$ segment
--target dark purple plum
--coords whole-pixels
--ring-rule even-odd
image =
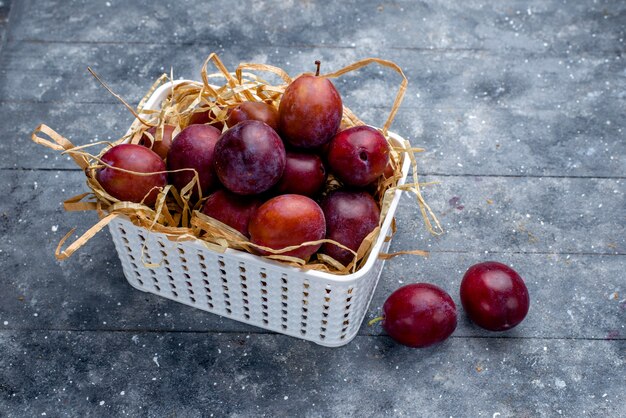
[[[504,264],[492,261],[476,264],[469,268],[465,274],[461,283],[460,294],[463,307],[470,319],[479,326],[485,329],[493,331],[504,331],[512,328],[519,324],[527,315],[530,302],[528,290],[523,280],[516,271]]]
[[[341,97],[330,80],[319,76],[319,62],[316,75],[308,74],[301,75],[286,88],[279,105],[279,131],[286,142],[297,148],[316,148],[328,142],[339,129],[343,113],[343,109]]]
[[[274,107],[266,103],[260,102],[244,102],[233,108],[227,120],[228,127],[232,127],[238,123],[247,120],[254,120],[261,121],[266,123],[275,130],[278,130],[278,112]]]
[[[326,220],[327,238],[338,242],[353,250],[357,251],[364,238],[378,226],[380,215],[379,207],[372,197],[366,192],[337,190],[329,194],[322,200],[321,205]],[[325,243],[320,251],[345,265],[349,264],[355,258],[352,253],[333,244]]]
[[[149,128],[146,132],[152,136],[150,137],[144,133],[142,137],[139,142],[139,144],[149,148],[160,156],[164,161],[166,158],[172,143],[172,136],[175,126],[169,125],[165,124],[167,125],[163,125],[162,136],[160,141],[156,141],[157,135],[157,127]]]
[[[286,154],[283,142],[276,132],[264,122],[252,120],[248,120],[239,123],[226,131],[221,136],[215,147],[215,167],[218,178],[226,188],[235,193],[245,195],[257,194],[267,191],[278,182],[283,174],[286,162]]]
[[[299,152],[288,151],[286,154],[286,165],[282,176],[275,188],[276,192],[283,194],[298,194],[313,197],[318,193],[326,181],[326,171],[322,159],[318,155]]]
[[[261,205],[252,217],[249,226],[250,240],[255,244],[271,248],[276,250],[310,241],[315,241],[323,239],[326,232],[324,215],[318,204],[306,196],[291,194],[285,194],[273,198]],[[313,254],[319,249],[320,244],[306,246],[281,254],[305,259]],[[269,254],[260,251],[264,256]]]
[[[248,226],[251,217],[261,204],[261,200],[255,197],[237,195],[228,191],[221,189],[210,195],[203,205],[202,212],[203,213],[237,230],[247,237],[249,237]]]
[[[392,293],[387,299],[383,306],[383,327],[389,336],[399,343],[414,348],[420,348],[427,347],[445,340],[453,333],[457,324],[457,317],[456,306],[450,296],[442,289],[434,285],[426,283],[417,283],[403,286]]]
[[[165,163],[155,152],[143,146],[131,144],[121,144],[111,148],[100,158],[103,162],[115,168],[105,167],[98,169],[96,173],[96,179],[106,192],[119,200],[139,203],[143,200],[146,205],[151,206],[155,203],[159,190],[167,185],[167,177]],[[127,170],[139,173],[162,173],[145,176],[120,171],[114,168]]]
[[[330,170],[346,185],[362,187],[371,183],[384,173],[390,158],[390,149],[385,137],[377,130],[368,126],[358,126],[342,131],[333,137],[330,143],[327,155],[327,160]]]
[[[214,127],[209,125],[190,125],[179,133],[174,139],[170,148],[167,159],[168,171],[187,169],[194,169],[198,172],[200,188],[202,192],[202,196],[205,196],[218,185],[214,170],[215,146],[220,135],[220,131]],[[191,170],[186,170],[182,171],[174,172],[169,175],[171,183],[176,187],[179,192],[188,184],[192,181],[195,173]],[[194,198],[198,198],[197,186],[194,186],[193,193]]]

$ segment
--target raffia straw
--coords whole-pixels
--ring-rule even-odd
[[[211,53],[207,58],[204,63],[201,70],[201,75],[203,82],[204,88],[208,91],[214,94],[214,96],[219,102],[220,96],[212,87],[208,82],[207,69],[209,62],[213,62],[220,72],[226,79],[230,87],[233,88],[237,86],[237,81],[230,73],[219,58],[216,53]],[[253,97],[248,97],[248,101],[249,100],[255,101]]]
[[[87,69],[92,75],[105,89],[122,103],[133,115],[138,120],[143,124],[149,126],[153,126],[148,122],[143,119],[123,98],[116,93],[105,83],[102,80],[89,66]]]
[[[412,191],[415,193],[421,213],[429,232],[435,235],[440,235],[444,232],[439,221],[434,213],[426,202],[422,195],[418,176],[417,163],[414,153],[408,151],[407,154],[411,160],[414,182],[412,185]],[[408,141],[405,141],[405,149],[410,148]],[[436,228],[433,227],[433,221],[435,226]]]
[[[75,232],[76,228],[71,229],[59,242],[55,251],[55,255],[58,260],[62,260],[69,257],[77,250],[81,247],[114,219],[120,215],[117,213],[111,213],[93,226],[78,239],[68,246],[65,250],[61,250],[62,247],[72,234]]]
[[[391,253],[380,253],[378,257],[379,258],[385,260],[386,260],[402,255],[417,255],[425,257],[428,257],[430,253],[428,251],[418,250],[405,250],[403,251],[399,251]]]
[[[31,135],[31,139],[36,143],[58,151],[68,151],[74,148],[73,143],[66,138],[57,133],[51,128],[41,123],[33,132]],[[79,167],[83,170],[89,166],[89,162],[82,156],[77,156],[71,155],[71,156]],[[46,140],[36,134],[43,133],[53,140],[52,141]]]
[[[408,84],[408,80],[400,67],[396,64],[387,60],[375,58],[368,58],[356,62],[334,72],[321,75],[324,77],[331,78],[335,78],[347,73],[367,66],[375,63],[385,67],[390,68],[398,73],[402,77],[402,81],[400,85],[389,115],[382,129],[383,134],[386,136],[389,128],[394,120],[402,101]]]
[[[194,169],[194,179],[180,191],[170,185],[160,191],[154,209],[139,203],[121,202],[108,194],[95,179],[96,170],[107,165],[100,158],[108,148],[123,142],[138,143],[143,136],[154,142],[162,140],[164,124],[175,125],[175,134],[185,127],[194,113],[211,111],[215,116],[214,122],[226,122],[227,110],[244,101],[262,101],[277,108],[284,91],[292,79],[284,70],[270,65],[249,63],[241,63],[234,73],[230,73],[216,54],[210,54],[201,68],[202,82],[185,82],[172,84],[171,91],[158,110],[144,109],[145,104],[154,91],[165,82],[173,80],[173,75],[163,75],[156,80],[135,110],[110,88],[89,68],[91,74],[136,117],[128,133],[116,141],[107,143],[98,155],[91,155],[85,150],[88,146],[75,147],[71,142],[44,124],[36,128],[32,136],[34,142],[68,154],[87,173],[87,183],[91,191],[66,200],[64,206],[66,210],[96,210],[101,220],[62,251],[73,230],[61,240],[55,254],[60,259],[67,258],[117,216],[126,216],[135,224],[151,231],[165,234],[172,241],[198,240],[208,248],[221,253],[229,248],[255,253],[265,253],[267,258],[298,267],[340,274],[348,274],[361,268],[367,260],[378,235],[396,191],[409,190],[416,194],[419,207],[430,233],[441,233],[441,227],[433,212],[423,199],[417,174],[417,162],[414,154],[424,150],[410,146],[409,141],[396,148],[388,137],[388,130],[396,115],[406,89],[407,80],[401,69],[390,61],[374,58],[364,59],[322,77],[334,78],[372,64],[377,64],[396,71],[403,78],[382,131],[390,144],[394,175],[379,180],[375,194],[379,200],[381,211],[380,225],[367,236],[357,251],[353,251],[339,243],[328,239],[308,242],[281,249],[274,249],[253,244],[236,230],[198,211],[203,201],[197,173]],[[349,251],[355,257],[346,267],[325,254],[318,254],[308,260],[287,256],[287,252],[309,245],[318,245],[323,243],[332,244]],[[397,184],[402,175],[401,170],[403,158],[410,158],[413,169],[413,183],[402,185]],[[365,124],[349,108],[345,107],[341,126],[348,127]],[[276,75],[285,83],[274,87],[252,72],[268,72]],[[402,254],[426,255],[426,251],[408,250],[379,256],[386,259]],[[342,186],[337,180],[329,176],[325,193]],[[227,80],[225,85],[215,86],[208,81],[217,78]],[[201,198],[194,206],[190,200],[196,188]],[[218,69],[219,73],[209,74],[207,66],[211,63]],[[137,173],[113,167],[112,168],[133,174],[150,176],[157,173]],[[157,127],[155,135],[145,132],[152,126]],[[391,235],[397,230],[393,220]],[[50,140],[37,135],[45,134]]]
[[[188,184],[190,188],[199,181],[197,171],[193,169],[182,169],[170,171],[162,171],[146,173],[137,172],[109,165],[97,156],[92,155],[83,150],[76,147],[68,140],[57,134],[50,136],[57,138],[58,142],[63,143],[64,152],[68,153],[80,161],[91,161],[91,164],[86,171],[90,188],[92,189],[92,194],[83,194],[71,198],[64,202],[64,208],[69,211],[78,210],[101,210],[101,203],[105,206],[104,210],[110,214],[130,214],[139,215],[143,225],[150,231],[154,231],[158,221],[165,225],[176,226],[178,223],[170,213],[166,203],[168,193],[173,190],[173,186],[167,185],[159,193],[154,210],[141,203],[123,202],[112,196],[105,191],[95,178],[95,163],[99,167],[108,167],[115,170],[139,176],[149,176],[159,174],[165,174],[190,170],[194,172],[193,180]],[[63,244],[67,241],[74,230],[67,234],[60,242],[55,254],[58,259],[64,259],[68,257],[85,244],[115,217],[106,216],[87,231],[65,249],[61,250]],[[93,194],[98,199],[98,203],[88,202],[81,202],[84,198]],[[45,145],[57,149],[58,145],[45,141]],[[152,194],[152,189],[146,195]]]
[[[243,70],[262,71],[270,72],[279,76],[287,85],[292,82],[292,78],[281,68],[270,65],[265,64],[247,63],[240,63],[235,72],[237,80],[241,85],[243,80],[242,77]]]
[[[233,231],[236,235],[242,238],[234,240],[232,236],[220,239],[225,248],[240,249],[246,250],[273,260],[285,261],[293,265],[305,265],[307,260],[291,256],[284,255],[284,253],[298,249],[305,246],[315,246],[326,242],[335,243],[335,241],[326,239],[305,242],[300,244],[278,249],[263,246],[252,243],[244,237],[237,233],[237,231]],[[215,227],[220,228],[223,224],[217,220],[203,215],[206,217],[200,222],[196,217],[192,222],[196,225],[202,225],[202,230],[213,231]],[[221,232],[229,228],[226,226]],[[263,256],[263,252],[268,253]],[[219,233],[217,235],[223,235]],[[207,224],[209,225],[207,229]]]
[[[93,196],[93,193],[85,193],[78,195],[66,200],[63,204],[64,206],[64,210],[69,211],[84,211],[97,210],[98,206],[98,202],[84,202],[82,201],[84,198]]]
[[[213,238],[221,238],[228,248],[252,251],[256,253],[269,253],[266,257],[271,259],[283,261],[300,265],[304,265],[306,261],[299,258],[283,255],[286,253],[307,246],[314,246],[326,243],[334,244],[356,256],[357,252],[333,240],[325,239],[304,242],[300,244],[277,249],[272,248],[256,244],[251,242],[238,231],[209,216],[194,210],[194,215],[191,221],[192,227],[197,228],[198,236],[203,236],[207,235]],[[341,266],[343,270],[346,267]]]

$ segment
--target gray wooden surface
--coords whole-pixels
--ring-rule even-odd
[[[0,416],[443,416],[466,417],[485,416],[626,416],[626,57],[626,3],[622,1],[344,1],[181,1],[176,4],[140,0],[120,1],[0,0],[0,30],[0,214]],[[366,318],[376,317],[387,295],[405,283],[428,281],[447,289],[459,307],[459,326],[450,340],[427,350],[412,350],[395,344],[377,327],[362,326],[358,337],[345,347],[332,349],[271,333],[136,291],[126,283],[110,237],[103,232],[67,261],[57,262],[52,255],[58,241],[73,225],[84,231],[97,220],[93,213],[63,213],[61,201],[86,190],[83,174],[65,157],[34,145],[29,138],[33,127],[44,121],[79,144],[119,137],[133,117],[94,81],[85,69],[91,66],[129,101],[136,103],[157,76],[173,67],[176,76],[198,78],[201,61],[214,50],[231,69],[244,60],[280,65],[293,75],[310,69],[317,58],[328,72],[366,56],[395,60],[410,78],[406,98],[392,129],[428,151],[420,155],[419,168],[423,180],[439,182],[423,191],[447,231],[442,237],[428,236],[411,196],[404,196],[397,214],[399,229],[391,250],[420,248],[431,251],[430,258],[403,257],[388,261]],[[526,280],[531,296],[530,314],[520,326],[506,333],[488,333],[469,323],[460,307],[458,286],[467,267],[486,259],[510,263]],[[382,125],[399,78],[377,67],[344,77],[336,83],[348,105],[370,124]]]

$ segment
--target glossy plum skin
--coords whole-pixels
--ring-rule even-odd
[[[357,126],[340,132],[332,138],[328,151],[327,159],[330,170],[346,185],[362,187],[371,183],[383,174],[389,161],[389,146],[383,135],[377,130],[368,126]]]
[[[299,152],[288,151],[286,154],[286,163],[283,175],[275,188],[276,192],[280,194],[298,194],[311,197],[315,196],[326,182],[327,174],[322,159],[318,155]]]
[[[449,337],[456,328],[457,322],[456,306],[450,296],[442,289],[434,285],[426,283],[417,283],[403,286],[392,293],[387,299],[383,306],[383,327],[389,336],[399,343],[414,348],[424,348],[443,341]]]
[[[214,149],[221,132],[214,127],[209,125],[190,125],[179,133],[174,139],[170,148],[167,159],[167,166],[169,171],[189,168],[194,169],[198,172],[200,187],[202,191],[202,196],[207,196],[208,193],[217,186],[218,182],[213,168],[215,156]],[[169,174],[170,182],[176,187],[179,192],[193,179],[194,173],[190,169]],[[197,185],[193,188],[193,196],[198,198]]]
[[[208,197],[203,206],[201,212],[235,229],[245,236],[249,238],[248,225],[251,217],[261,204],[261,200],[257,198],[237,195],[228,191],[222,189],[215,192]]]
[[[153,127],[145,131],[150,134],[152,138],[145,134],[142,137],[139,142],[139,144],[149,148],[157,154],[164,160],[166,159],[170,148],[172,143],[172,135],[175,129],[175,126],[169,125],[163,125],[162,136],[160,141],[156,141],[157,135],[157,127]]]
[[[338,242],[357,252],[364,238],[378,226],[380,215],[380,211],[376,202],[367,192],[337,190],[329,194],[322,200],[321,205],[326,220],[327,238]],[[324,243],[320,251],[345,265],[349,264],[355,256],[348,251],[332,244]]]
[[[283,95],[279,107],[279,131],[286,142],[297,148],[315,148],[327,143],[337,131],[341,122],[343,111],[342,101],[340,96],[331,81],[325,78],[308,74],[304,74],[299,77],[288,86]]]
[[[468,316],[474,323],[483,328],[492,331],[504,331],[512,328],[519,324],[527,315],[529,308],[530,300],[527,288],[523,280],[518,273],[505,264],[494,262],[484,262],[471,266],[465,274],[461,283],[460,292],[462,305]]]
[[[250,239],[253,243],[278,250],[289,246],[301,244],[308,241],[316,241],[324,238],[326,231],[324,215],[318,204],[308,197],[294,194],[285,194],[273,198],[261,205],[252,217],[249,224]],[[281,254],[284,255],[306,259],[317,251],[321,245],[317,244],[303,247]],[[264,255],[269,255],[262,251],[258,251]]]
[[[224,132],[217,143],[215,149],[215,167],[218,178],[226,188],[235,193],[245,195],[258,194],[268,190],[278,182],[283,174],[286,162],[286,154],[283,142],[276,132],[264,122],[251,120],[241,122]]]
[[[238,123],[247,120],[255,120],[264,122],[277,131],[278,129],[278,112],[274,107],[266,103],[260,102],[244,102],[232,109],[227,120],[228,127],[232,127]]]
[[[122,201],[127,201],[139,203],[143,200],[146,205],[151,206],[155,203],[159,190],[155,189],[165,187],[167,183],[167,177],[165,163],[156,153],[143,146],[131,144],[120,144],[110,149],[101,157],[102,161],[111,166],[131,171],[143,173],[161,172],[163,173],[146,176],[142,176],[124,172],[108,167],[99,168],[96,173],[96,180],[110,195]]]

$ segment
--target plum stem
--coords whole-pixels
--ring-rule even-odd
[[[371,326],[375,324],[380,321],[384,320],[385,318],[384,316],[380,316],[373,319],[368,322],[368,326]]]
[[[316,71],[315,76],[319,76],[320,72],[320,67],[321,63],[320,60],[316,60],[315,63],[317,67]]]

